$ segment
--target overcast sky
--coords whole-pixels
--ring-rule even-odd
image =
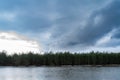
[[[118,0],[0,0],[0,31],[5,32],[11,32],[11,31],[17,34],[27,37],[31,40],[34,40],[38,42],[43,51],[71,51],[75,52],[84,51],[93,51],[91,50],[100,51],[120,51],[120,1]]]

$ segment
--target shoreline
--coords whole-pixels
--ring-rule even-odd
[[[52,65],[48,66],[44,65],[38,66],[33,65],[29,66],[0,66],[1,67],[120,67],[120,64],[112,64],[108,65],[67,65],[55,66],[50,66]]]

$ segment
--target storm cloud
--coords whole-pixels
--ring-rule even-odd
[[[115,28],[117,32],[116,32],[112,34],[112,38],[111,39],[115,38],[119,38],[120,32],[119,34],[120,22],[120,1],[116,1],[118,0],[114,1],[113,1],[100,9],[96,10],[91,13],[84,26],[80,26],[76,27],[76,25],[74,26],[75,25],[70,25],[64,28],[61,29],[63,29],[62,31],[59,27],[60,31],[62,32],[58,35],[63,35],[58,37],[60,38],[56,39],[56,43],[54,42],[56,46],[61,47],[59,48],[64,48],[69,49],[79,47],[79,48],[84,47],[95,46],[97,42],[98,41],[103,37],[107,35],[107,34],[111,32],[112,32]],[[58,31],[59,31],[59,30],[55,30],[55,32]],[[117,42],[116,47],[118,44]],[[67,31],[64,31],[65,30]]]
[[[28,37],[35,40],[41,44],[43,49],[49,51],[49,50],[56,51],[54,50],[68,51],[66,50],[73,51],[80,51],[83,49],[88,50],[86,49],[102,47],[100,48],[107,47],[116,47],[120,46],[120,18],[120,1],[118,0],[92,0],[94,1],[86,0],[33,0],[22,0],[18,1],[10,0],[1,0],[0,3],[0,31],[12,31]]]

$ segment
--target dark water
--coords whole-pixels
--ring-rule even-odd
[[[120,67],[84,67],[79,66],[75,67],[0,67],[0,80],[120,80]]]

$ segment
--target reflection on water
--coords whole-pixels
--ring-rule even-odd
[[[120,67],[87,67],[77,66],[72,67],[68,66],[70,67],[0,67],[0,80],[120,80],[120,76],[119,78],[120,72]]]

